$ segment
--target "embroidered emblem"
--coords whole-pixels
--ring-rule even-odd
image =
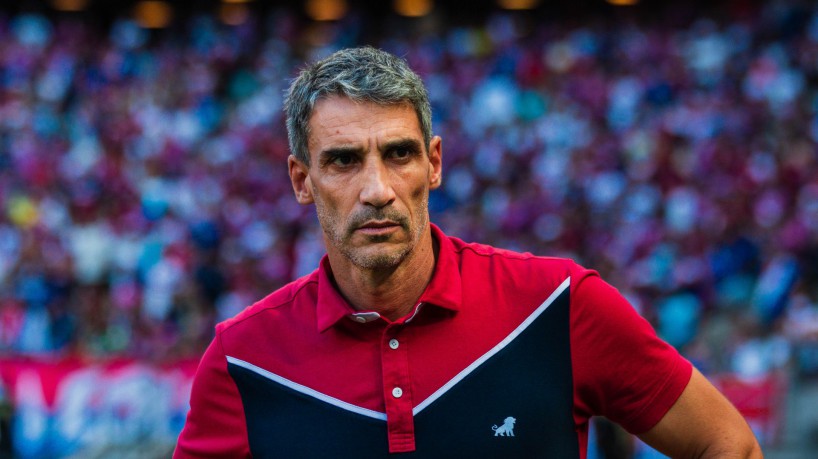
[[[504,422],[499,428],[497,425],[492,426],[492,430],[495,432],[494,436],[515,436],[513,431],[516,421],[515,417],[507,417]]]

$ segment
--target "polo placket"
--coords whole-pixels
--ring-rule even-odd
[[[390,453],[410,452],[415,450],[415,443],[413,409],[413,398],[408,357],[409,344],[405,338],[405,330],[406,324],[403,319],[397,322],[388,324],[385,328],[380,343],[381,352],[383,391],[387,421],[388,441]]]

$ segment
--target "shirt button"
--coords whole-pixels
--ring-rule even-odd
[[[393,338],[389,342],[389,347],[394,350],[398,348],[399,346],[399,342],[398,340]]]
[[[392,393],[393,397],[398,398],[400,398],[403,394],[403,390],[399,387],[395,387],[394,389],[393,387]]]

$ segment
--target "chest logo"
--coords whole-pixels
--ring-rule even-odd
[[[513,431],[516,421],[515,417],[507,417],[504,421],[502,425],[498,427],[497,425],[492,426],[492,430],[495,432],[494,436],[514,436],[514,431]]]

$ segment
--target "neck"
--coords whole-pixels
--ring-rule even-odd
[[[328,252],[330,264],[333,268],[334,279],[341,293],[354,309],[361,310],[374,311],[392,321],[399,319],[412,311],[421,295],[430,281],[434,271],[437,251],[436,242],[428,229],[415,248],[397,267],[373,270],[361,268],[351,263],[341,254]]]

